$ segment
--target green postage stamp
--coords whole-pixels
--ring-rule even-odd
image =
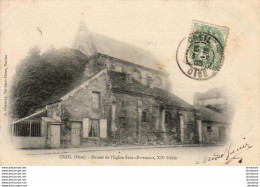
[[[214,76],[220,69],[222,67],[224,54],[224,49],[227,37],[229,31],[228,28],[214,25],[198,21],[193,21],[192,27],[190,35],[188,39],[188,43],[186,48],[184,62],[179,66],[185,75],[191,78],[198,80],[205,80],[210,78]]]

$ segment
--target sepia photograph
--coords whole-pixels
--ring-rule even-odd
[[[259,19],[256,2],[213,1],[65,1],[1,1],[1,107],[0,122],[1,138],[0,165],[7,165],[125,165],[155,165],[182,166],[229,165],[242,166],[259,164],[259,89]],[[246,16],[247,12],[243,7],[250,9],[251,15]]]

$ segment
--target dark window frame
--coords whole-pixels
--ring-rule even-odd
[[[95,109],[100,109],[101,105],[101,96],[100,92],[93,91],[92,94],[92,108]],[[96,99],[95,96],[98,96]],[[97,99],[97,102],[94,100]]]
[[[142,121],[143,123],[147,123],[148,121],[148,117],[149,115],[147,110],[143,110],[142,113]]]
[[[207,126],[207,132],[212,132],[212,126]]]

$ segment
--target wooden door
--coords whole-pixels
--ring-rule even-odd
[[[81,126],[82,126],[81,122],[72,122],[71,135],[71,144],[74,146],[80,146],[81,144]]]
[[[60,146],[60,124],[51,124],[50,127],[50,147],[53,148],[59,148]]]

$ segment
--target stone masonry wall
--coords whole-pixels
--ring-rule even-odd
[[[131,144],[137,142],[147,142],[152,137],[154,132],[157,130],[159,131],[159,127],[160,113],[158,104],[156,100],[150,97],[133,95],[122,93],[112,93],[116,101],[116,123],[118,131],[119,143],[129,143]],[[147,111],[147,122],[140,122],[140,115],[142,115],[140,112],[145,111],[143,110]],[[138,112],[139,109],[139,113]]]
[[[72,121],[81,121],[85,118],[102,119],[106,118],[106,109],[109,105],[109,97],[110,99],[109,92],[108,93],[109,87],[107,79],[109,79],[108,78],[106,74],[102,74],[101,76],[96,79],[92,80],[91,81],[87,86],[81,89],[76,92],[71,96],[62,101],[63,113],[63,119],[69,119]],[[96,92],[100,93],[100,105],[99,109],[93,109],[92,102],[92,92]]]
[[[216,123],[212,122],[203,122],[202,127],[202,128],[203,143],[212,144],[221,143],[225,143],[228,132],[228,129],[225,124]],[[224,132],[224,134],[221,134],[221,128],[223,128]]]
[[[128,73],[132,75],[135,73],[133,72],[139,72],[141,76],[141,82],[145,85],[147,85],[149,80],[148,81],[148,77],[152,77],[152,81],[151,86],[161,88],[170,91],[171,87],[171,85],[168,79],[168,75],[166,73],[151,69],[131,63],[118,59],[104,55],[98,54],[89,58],[89,63],[86,67],[85,74],[90,74],[99,70],[106,68],[109,70]]]
[[[60,116],[62,121],[61,132],[62,130],[61,137],[62,145],[65,146],[70,145],[71,137],[71,122],[76,121],[83,122],[83,118],[98,119],[107,119],[107,127],[109,132],[110,127],[111,115],[111,105],[109,83],[108,78],[106,73],[104,73],[95,79],[90,80],[89,84],[81,88],[64,99],[60,102],[61,112]],[[100,95],[100,106],[98,109],[94,109],[92,103],[93,102],[92,97],[92,92],[98,92]],[[55,104],[52,108],[54,114],[59,109],[59,105]],[[86,138],[81,140],[83,144],[87,142]]]

